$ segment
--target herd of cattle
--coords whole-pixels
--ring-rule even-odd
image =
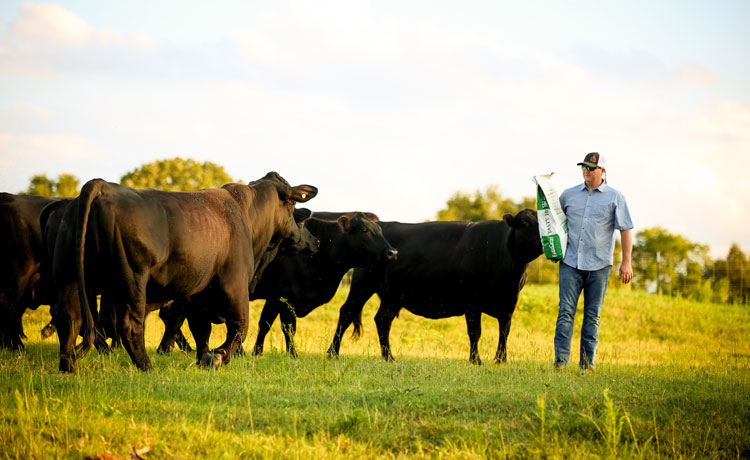
[[[249,300],[265,298],[252,353],[262,355],[265,336],[279,315],[288,352],[295,357],[296,320],[331,300],[347,270],[354,268],[349,295],[342,307],[328,354],[338,355],[343,334],[352,324],[355,337],[361,333],[363,304],[376,292],[381,300],[375,319],[383,359],[392,361],[389,339],[390,325],[401,309],[433,319],[465,315],[470,343],[470,362],[481,363],[478,351],[482,312],[498,319],[500,335],[495,361],[506,361],[506,344],[518,296],[525,282],[527,264],[543,253],[535,211],[527,209],[501,219],[476,223],[456,222],[399,223],[381,221],[372,213],[311,212],[294,206],[312,199],[319,191],[311,185],[292,186],[274,171],[256,181],[187,193],[131,188],[97,179],[87,182],[76,199],[0,194],[0,343],[4,348],[23,349],[22,315],[26,309],[49,304],[52,320],[46,331],[56,330],[60,341],[60,371],[73,372],[76,360],[93,347],[107,349],[105,338],[112,338],[112,346],[121,343],[139,370],[152,369],[145,347],[144,326],[147,313],[159,309],[166,331],[157,351],[168,352],[176,342],[184,349],[190,348],[180,330],[185,319],[195,340],[198,364],[212,368],[227,363],[241,348],[248,332]],[[208,345],[212,324],[226,323],[227,337],[223,344],[212,351]]]

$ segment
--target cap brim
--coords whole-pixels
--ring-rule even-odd
[[[577,164],[578,166],[582,166],[585,165],[591,167],[599,167],[598,165],[590,162],[585,162],[585,161]]]

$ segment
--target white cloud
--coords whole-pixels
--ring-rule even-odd
[[[59,5],[49,4],[41,4],[28,2],[20,6],[18,15],[10,25],[10,31],[20,39],[33,42],[40,42],[53,45],[65,44],[66,45],[84,43],[90,36],[93,30],[81,17]]]
[[[69,135],[38,135],[22,136],[7,132],[0,132],[0,151],[4,152],[0,158],[0,164],[4,168],[12,168],[21,163],[33,163],[37,167],[44,167],[53,163],[84,159],[96,159],[98,155],[97,148],[87,138]]]

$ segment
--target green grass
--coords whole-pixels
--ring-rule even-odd
[[[123,349],[106,356],[93,351],[79,362],[76,375],[59,374],[56,337],[39,340],[39,330],[49,317],[45,306],[25,317],[27,353],[0,352],[0,459],[79,458],[107,453],[128,459],[131,449],[151,448],[142,458],[394,458],[749,458],[750,450],[750,311],[747,307],[696,303],[623,289],[610,289],[604,305],[596,374],[580,372],[575,365],[560,373],[552,370],[554,326],[557,308],[556,287],[531,285],[523,290],[509,340],[509,363],[500,366],[492,363],[498,336],[497,321],[485,315],[480,350],[485,366],[474,366],[468,363],[468,339],[463,318],[428,320],[403,312],[394,322],[391,338],[396,363],[381,362],[373,319],[378,299],[372,299],[363,312],[364,334],[358,342],[345,338],[340,359],[330,360],[325,355],[345,293],[298,322],[298,359],[287,358],[278,324],[268,336],[264,357],[237,357],[227,366],[212,372],[194,366],[195,356],[176,351],[165,357],[154,353],[164,327],[153,313],[147,323],[147,343],[156,370],[146,375],[135,370]],[[261,303],[251,303],[252,327],[245,346],[251,350]],[[579,312],[571,356],[578,357]],[[221,343],[225,329],[216,327],[211,344]]]

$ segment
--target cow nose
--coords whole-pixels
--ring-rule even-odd
[[[396,249],[390,248],[386,250],[386,256],[387,260],[392,261],[396,260],[397,258],[398,252]]]

